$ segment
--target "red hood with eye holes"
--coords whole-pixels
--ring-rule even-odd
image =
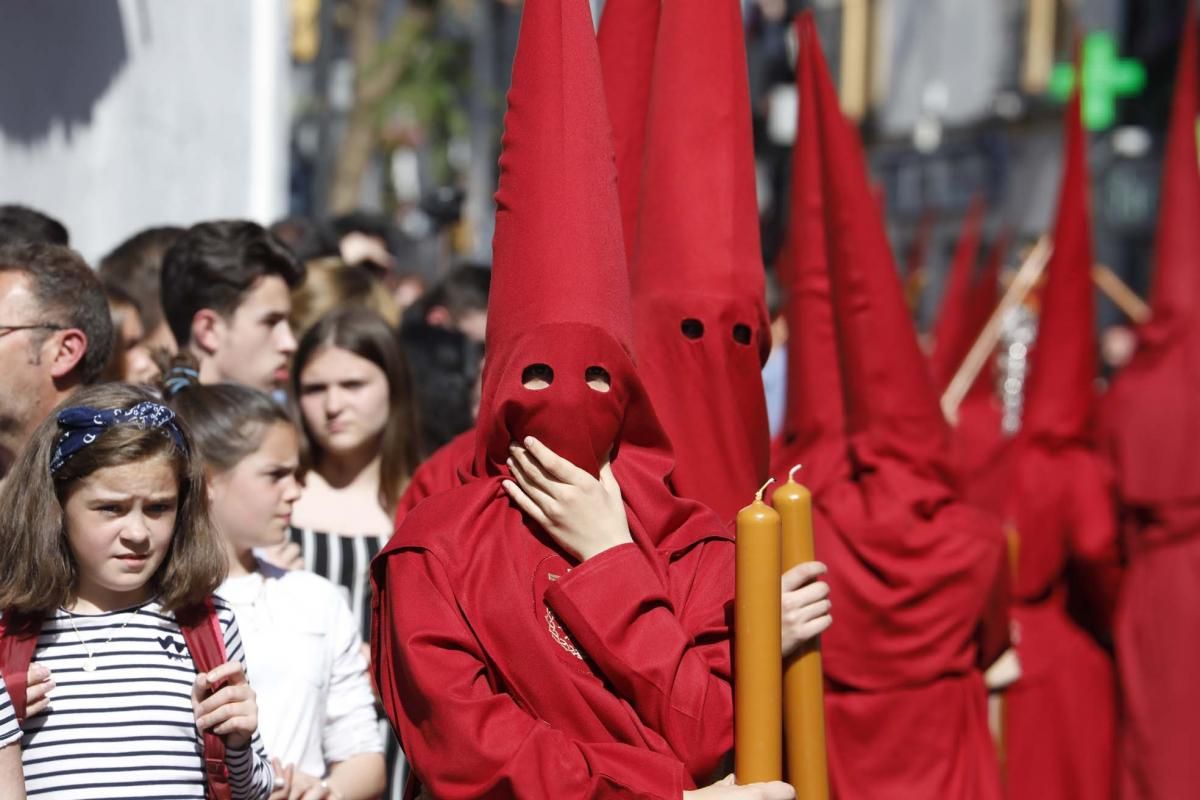
[[[677,797],[715,769],[733,742],[726,608],[733,598],[733,539],[710,509],[673,495],[667,479],[674,461],[630,357],[632,313],[611,146],[595,36],[588,0],[525,0],[500,165],[488,347],[472,475],[463,485],[417,504],[372,564],[372,670],[382,703],[431,795],[491,796],[517,787],[531,795],[574,797],[622,794]],[[612,447],[612,470],[621,488],[632,541],[579,566],[507,496],[501,484],[508,443],[534,433],[559,454],[592,471]],[[657,681],[634,680],[646,706],[617,690],[600,665],[601,651],[669,676],[669,692]],[[597,623],[592,641],[550,598],[555,589],[567,591],[584,580],[597,611],[581,615]],[[522,373],[536,363],[554,371],[549,387],[533,392],[522,385]],[[660,614],[642,612],[678,603],[688,619],[662,627]],[[603,367],[611,378],[608,393],[587,387],[588,367]],[[685,730],[669,741],[664,725]],[[649,626],[626,624],[636,617],[649,619]]]
[[[634,308],[635,340],[646,345],[638,350],[638,371],[649,392],[676,457],[672,481],[677,494],[704,502],[726,523],[753,497],[769,467],[769,440],[761,372],[763,352],[769,348],[769,329],[757,322],[758,304],[725,296],[682,292],[638,298]],[[683,324],[690,319],[689,332],[700,331],[693,339],[683,332]]]
[[[641,167],[637,232],[632,263],[636,353],[640,372],[678,457],[674,483],[680,493],[711,506],[725,520],[730,521],[768,475],[769,432],[761,373],[770,344],[755,179],[752,124],[742,18],[737,0],[665,0],[662,4]],[[690,318],[704,326],[700,338],[686,338],[680,326]]]
[[[496,371],[482,400],[477,429],[475,469],[476,475],[501,474],[511,444],[533,435],[567,460],[597,477],[607,455],[620,441],[626,418],[643,417],[643,425],[630,424],[632,428],[657,427],[629,356],[606,332],[591,325],[576,323],[554,323],[534,328],[521,337],[509,351],[493,361]],[[536,391],[523,386],[523,373],[534,364],[549,368],[549,385]],[[611,378],[610,390],[605,393],[589,387],[586,376],[590,368],[602,368]]]

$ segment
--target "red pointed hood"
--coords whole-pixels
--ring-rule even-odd
[[[1097,369],[1094,339],[1094,305],[1091,272],[1093,262],[1089,213],[1089,185],[1086,138],[1080,112],[1080,93],[1076,91],[1067,107],[1063,175],[1053,239],[1054,251],[1047,266],[1048,278],[1042,293],[1037,341],[1033,353],[1021,428],[1024,438],[1059,443],[1090,438],[1096,396],[1094,386]]]
[[[748,75],[739,0],[664,0],[661,14],[648,122],[639,227],[634,264],[634,292],[640,296],[650,292],[677,293],[682,289],[744,299],[763,305],[764,284],[757,203]]]
[[[1181,340],[1185,334],[1191,339],[1200,338],[1200,265],[1196,262],[1200,247],[1200,174],[1198,170],[1195,121],[1197,116],[1198,80],[1197,26],[1193,2],[1189,4],[1180,50],[1166,151],[1164,161],[1158,225],[1155,242],[1155,263],[1151,301],[1153,317],[1141,330],[1141,338],[1151,346],[1161,345],[1170,340]]]
[[[630,357],[632,326],[629,285],[622,241],[614,159],[594,29],[586,0],[531,0],[525,4],[509,95],[500,163],[486,364],[477,430],[476,474],[496,474],[505,462],[509,442],[533,434],[575,464],[594,473],[620,434],[628,406],[642,393]],[[554,374],[550,387],[538,392],[523,388],[523,375],[534,365],[546,365]],[[588,388],[584,374],[594,366],[610,374],[612,391],[603,394]]]
[[[771,473],[782,477],[794,464],[805,463],[804,481],[815,492],[829,480],[847,477],[844,409],[827,256],[821,164],[821,142],[815,112],[817,69],[816,32],[810,16],[802,14],[797,24],[799,51],[797,74],[799,105],[796,143],[793,150],[790,214],[788,237],[780,264],[780,274],[787,293],[786,317],[790,334],[788,343],[787,406],[783,432],[776,444]]]
[[[800,430],[822,446],[800,449],[799,457],[838,450],[831,475],[807,462],[801,479],[814,489],[814,533],[818,555],[830,567],[829,580],[845,624],[822,635],[826,676],[842,685],[868,690],[906,686],[973,669],[985,591],[994,583],[1001,552],[999,532],[972,510],[955,501],[942,471],[948,453],[929,451],[916,437],[936,438],[945,434],[937,404],[926,384],[918,407],[890,395],[914,392],[914,378],[928,383],[927,366],[917,347],[878,211],[871,196],[859,147],[837,104],[810,13],[799,20],[800,125],[795,155],[794,193],[800,198],[791,237],[796,288],[792,294],[801,304],[789,337],[789,359],[794,346],[812,360],[800,359],[802,398],[795,411],[814,417],[802,420]],[[894,374],[887,361],[898,359],[903,372]],[[827,266],[825,283],[816,273]],[[829,379],[840,372],[842,385]]]
[[[834,304],[846,410],[847,432],[855,449],[907,464],[916,474],[948,481],[948,430],[937,403],[925,358],[920,352],[882,220],[870,192],[865,162],[859,138],[842,115],[823,55],[816,59],[818,81],[813,105],[822,141],[822,167],[826,190],[826,220]]]
[[[1001,271],[1010,241],[1010,234],[1005,230],[998,237],[992,247],[982,273],[971,289],[969,300],[970,316],[967,325],[966,346],[962,354],[963,359],[983,330],[999,303],[999,284]],[[987,362],[968,391],[968,395],[980,393],[992,393],[994,389],[994,353]]]
[[[662,0],[606,0],[599,26],[598,41],[608,113],[611,121],[616,159],[623,231],[627,258],[632,262],[635,237],[645,138],[646,117],[649,103],[655,46]]]
[[[1125,502],[1138,506],[1200,499],[1200,471],[1195,468],[1195,453],[1200,444],[1200,416],[1195,413],[1195,399],[1200,388],[1200,254],[1200,184],[1194,128],[1197,111],[1197,24],[1193,4],[1189,3],[1178,65],[1173,106],[1165,159],[1155,249],[1155,266],[1151,321],[1140,328],[1138,352],[1117,378],[1104,403],[1111,455],[1117,466],[1121,493]]]
[[[972,203],[966,215],[952,261],[935,328],[933,352],[930,357],[930,368],[935,387],[942,389],[947,386],[972,344],[977,331],[971,330],[972,314],[970,299],[972,292],[972,275],[977,258],[984,212],[983,200],[977,197]]]
[[[729,520],[761,484],[769,468],[769,432],[760,370],[770,345],[757,207],[748,76],[739,0],[666,0],[662,6],[647,127],[637,237],[632,268],[635,310],[635,337],[639,369],[678,457],[674,480],[678,493],[709,505]]]

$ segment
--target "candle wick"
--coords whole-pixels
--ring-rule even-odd
[[[803,464],[797,464],[791,468],[788,474],[789,481],[794,481],[796,472],[803,468]]]
[[[775,481],[774,477],[770,477],[766,482],[757,492],[755,496],[755,500],[761,502],[763,499],[764,493],[766,489],[769,485]]]

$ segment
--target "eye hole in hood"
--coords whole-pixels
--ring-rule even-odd
[[[524,388],[533,391],[541,391],[552,385],[554,381],[554,371],[549,365],[541,363],[527,365],[522,372],[521,381]]]

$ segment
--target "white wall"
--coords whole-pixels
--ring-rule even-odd
[[[153,2],[149,0],[41,0],[4,3],[0,30],[0,202],[21,202],[47,211],[68,225],[74,246],[93,261],[134,231],[155,224],[187,224],[207,218],[248,217],[266,223],[286,212],[288,117],[288,29],[285,0],[204,0],[200,2]]]

